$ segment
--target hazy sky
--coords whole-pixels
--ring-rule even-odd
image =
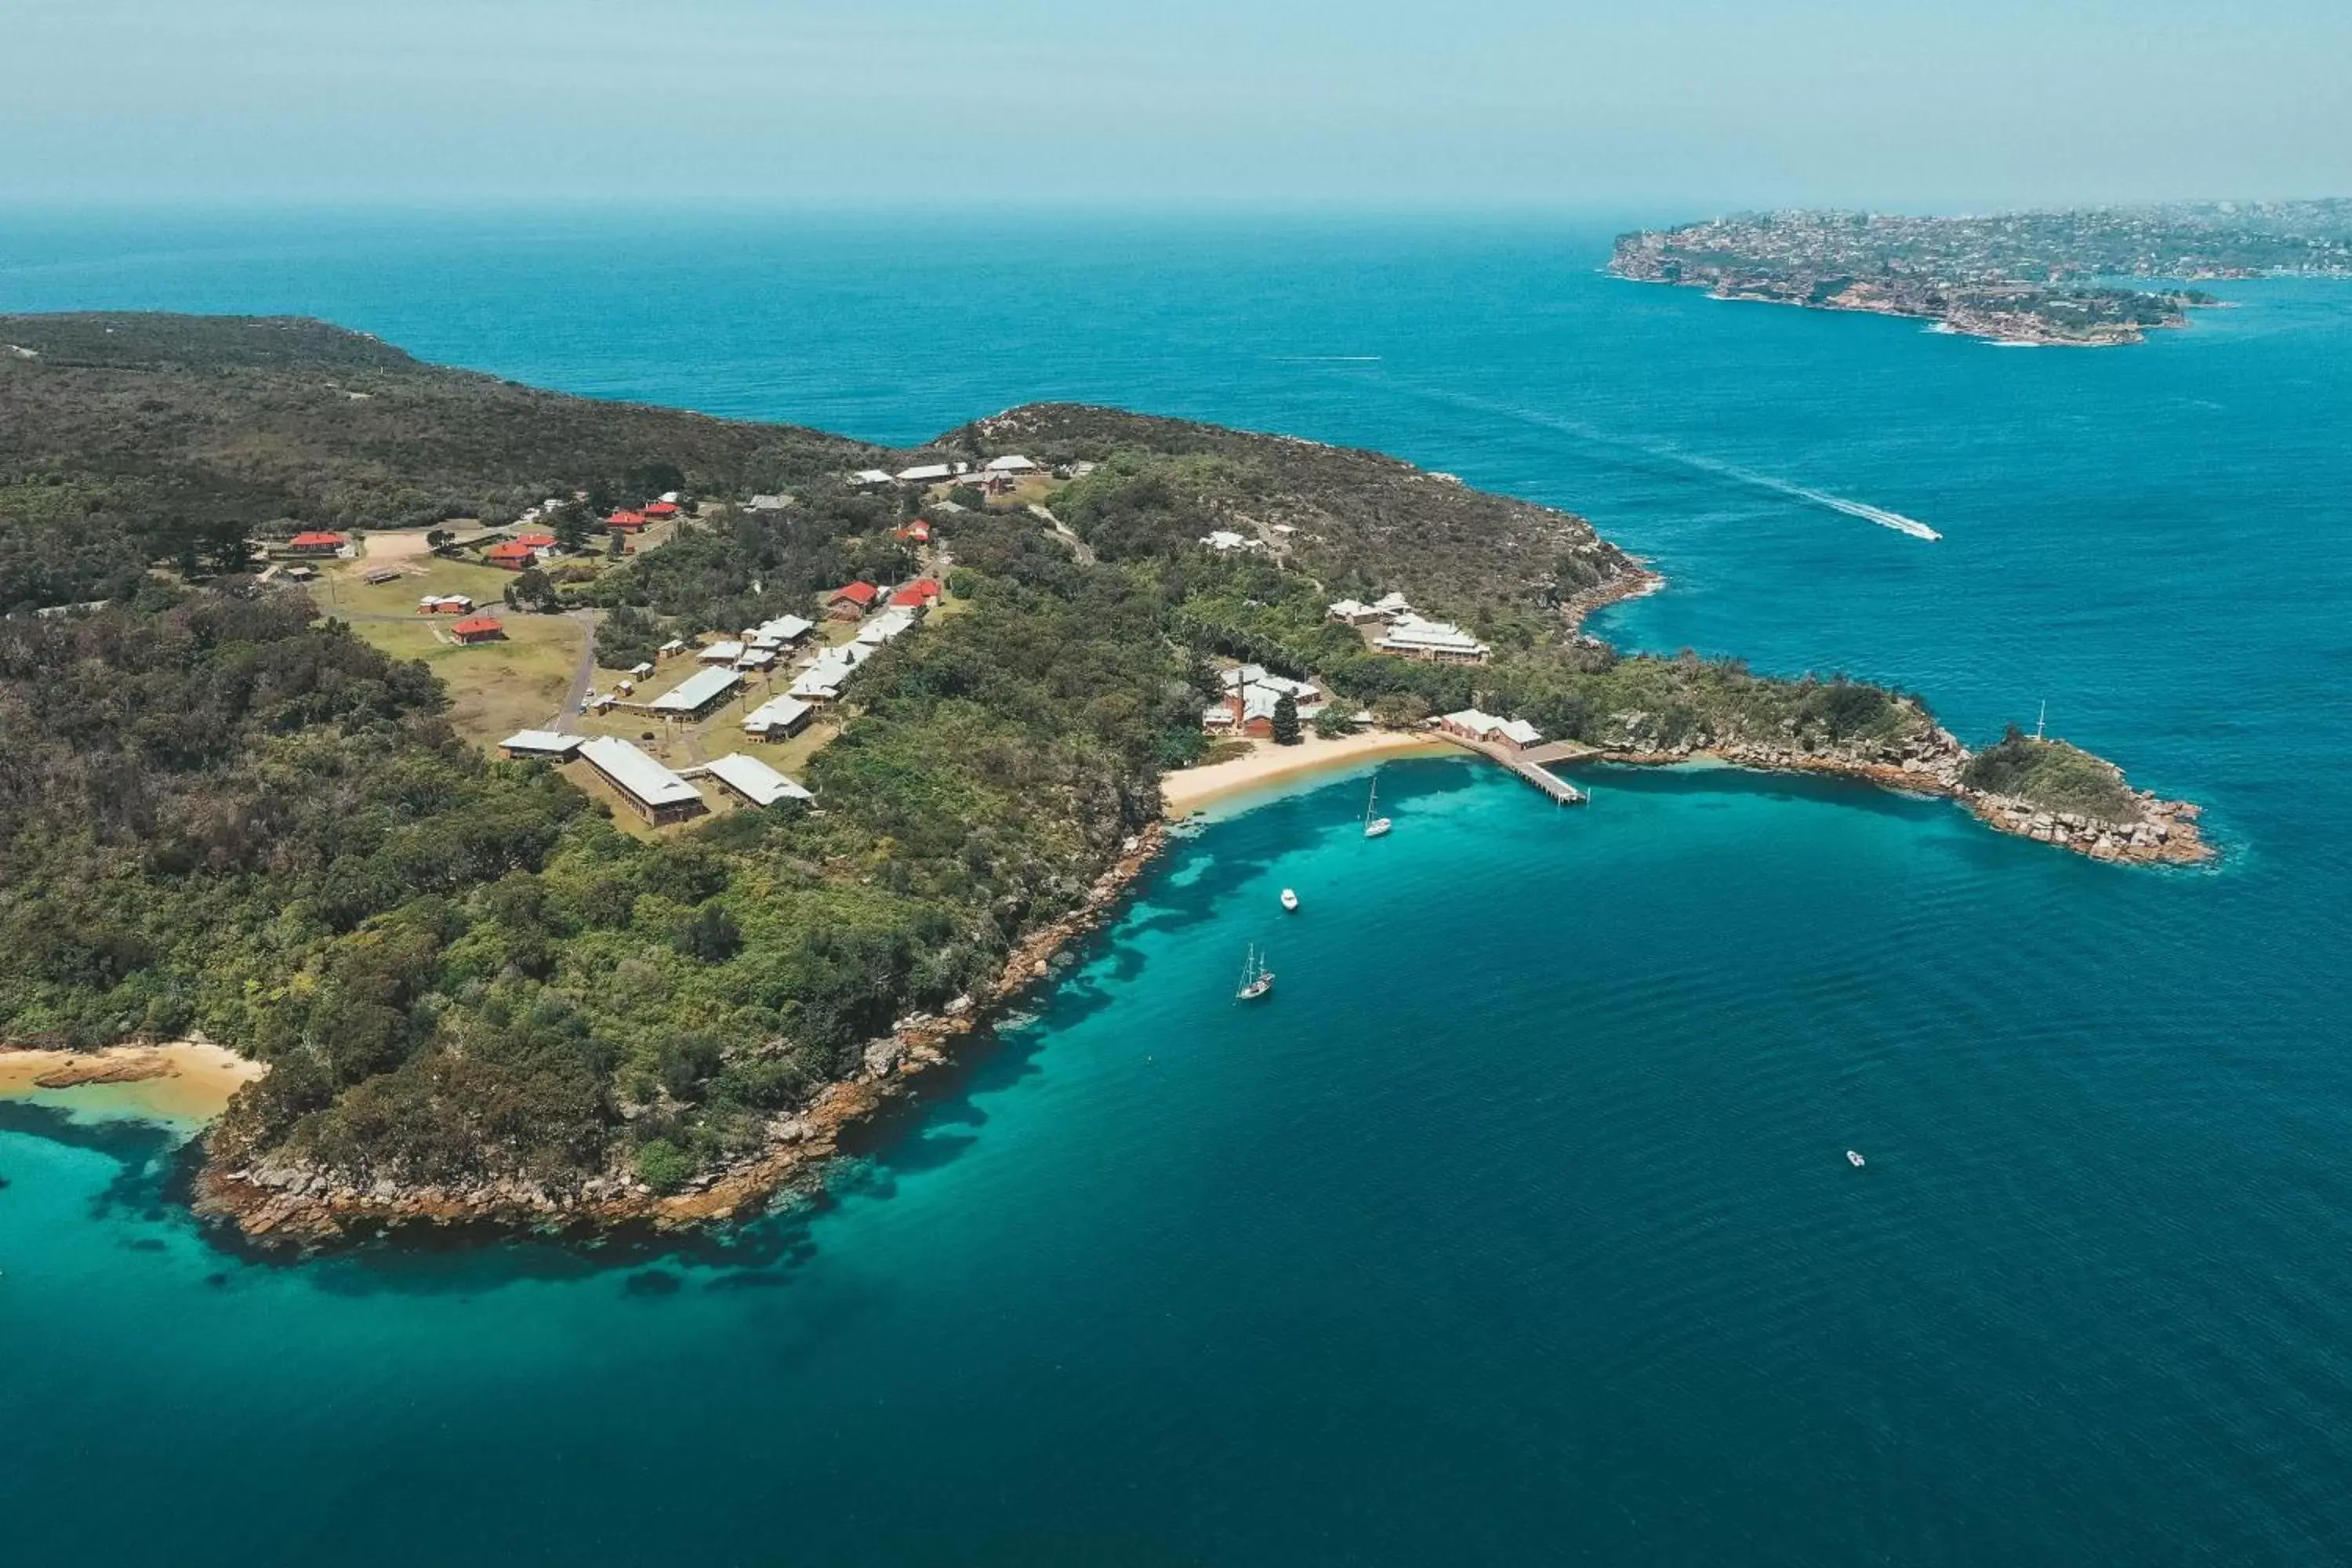
[[[934,0],[0,0],[0,197],[48,201],[582,199],[899,202],[942,199],[1740,205],[1798,201],[1919,207],[2169,196],[2352,194],[2352,0],[1019,0],[985,5]]]

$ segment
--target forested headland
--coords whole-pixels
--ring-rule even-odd
[[[1072,405],[1019,408],[900,453],[814,432],[561,396],[417,362],[384,343],[312,322],[121,315],[0,318],[0,931],[17,960],[0,973],[0,1040],[75,1047],[200,1032],[270,1065],[210,1134],[215,1166],[269,1171],[318,1194],[499,1190],[560,1211],[583,1194],[671,1194],[753,1160],[908,1016],[967,1011],[1033,933],[1082,908],[1160,810],[1159,776],[1198,757],[1218,658],[1246,658],[1318,681],[1391,725],[1475,704],[1628,756],[1706,751],[1954,775],[1968,759],[1917,698],[1839,677],[1767,678],[1725,659],[1629,658],[1579,632],[1580,611],[1646,583],[1643,570],[1572,514],[1479,492],[1382,456]],[[508,521],[551,496],[630,500],[657,487],[730,502],[653,550],[562,590],[604,616],[599,653],[615,666],[662,639],[744,627],[855,575],[889,582],[914,569],[904,524],[919,513],[947,550],[956,610],[883,649],[864,670],[838,735],[807,764],[816,808],[788,801],[660,835],[627,832],[545,763],[492,761],[452,731],[446,693],[424,665],[387,658],[300,591],[256,580],[258,551],[302,528],[372,531]],[[1428,664],[1374,651],[1327,603],[1393,592],[1473,631],[1495,650],[1486,666]],[[1022,453],[1055,475],[1043,500],[858,485],[856,469]],[[1982,788],[2063,791],[2068,811],[2126,810],[2070,764],[1996,749]],[[1248,549],[1205,549],[1217,530],[1245,536]]]

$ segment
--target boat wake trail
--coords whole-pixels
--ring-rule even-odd
[[[1943,536],[1936,530],[1916,519],[1872,504],[1851,500],[1724,465],[1722,471],[1743,481],[1843,514],[1860,518],[1919,539],[1937,542]]]
[[[1497,415],[1560,432],[1593,445],[1638,456],[1675,468],[1703,473],[1836,513],[1857,518],[1923,541],[1939,541],[1943,535],[1926,522],[1894,510],[1762,474],[1700,454],[1692,453],[1667,443],[1612,435],[1578,421],[1517,406],[1432,388],[1415,388],[1423,395],[1488,415]]]

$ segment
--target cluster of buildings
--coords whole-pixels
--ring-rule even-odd
[[[500,747],[509,758],[535,758],[562,763],[576,760],[586,763],[632,810],[652,825],[662,826],[706,814],[710,807],[690,775],[707,776],[751,806],[764,807],[783,800],[814,801],[813,793],[760,760],[743,753],[730,753],[683,772],[672,769],[625,740],[608,736],[583,737],[541,731],[524,731],[507,738]]]
[[[1010,489],[1020,479],[1038,471],[1039,465],[1025,457],[1015,454],[993,458],[976,468],[971,463],[960,460],[916,465],[894,472],[875,468],[859,470],[850,475],[851,483],[862,489],[879,489],[896,485],[923,486],[963,482],[973,483],[984,489]]]
[[[1384,652],[1436,662],[1483,666],[1492,654],[1490,647],[1454,624],[1430,620],[1415,613],[1402,595],[1393,592],[1369,605],[1346,597],[1327,606],[1328,618],[1355,626],[1381,628],[1372,637],[1373,646]]]
[[[1202,728],[1213,734],[1270,738],[1275,710],[1284,696],[1293,699],[1302,721],[1311,719],[1328,703],[1328,696],[1312,683],[1272,674],[1262,665],[1251,663],[1220,672],[1224,695],[1202,711]]]

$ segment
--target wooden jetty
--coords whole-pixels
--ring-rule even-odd
[[[1594,749],[1573,742],[1552,742],[1522,750],[1473,739],[1442,729],[1432,729],[1435,737],[1475,752],[1506,768],[1549,796],[1558,805],[1580,805],[1587,803],[1586,795],[1548,769],[1547,763],[1574,760],[1594,754]]]

